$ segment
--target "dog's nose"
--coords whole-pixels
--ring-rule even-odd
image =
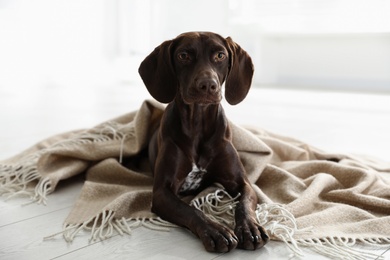
[[[214,79],[206,78],[208,79],[204,79],[198,80],[197,85],[198,89],[202,92],[207,93],[213,93],[217,92],[218,88],[218,84],[216,80]]]

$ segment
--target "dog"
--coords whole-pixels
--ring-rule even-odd
[[[164,219],[180,226],[187,228],[200,238],[206,250],[212,252],[227,252],[237,248],[253,250],[263,247],[269,239],[266,232],[255,220],[255,208],[257,204],[257,197],[248,179],[238,154],[232,143],[232,135],[227,118],[220,103],[222,99],[222,86],[225,81],[225,98],[230,105],[239,104],[246,96],[250,88],[254,69],[250,56],[237,44],[230,37],[226,38],[212,32],[189,32],[179,35],[175,39],[166,41],[154,49],[142,62],[139,68],[139,73],[148,91],[157,101],[168,104],[163,114],[159,128],[151,139],[149,146],[149,156],[154,177],[152,211]],[[232,230],[207,218],[204,214],[181,200],[184,195],[194,195],[214,183],[220,183],[230,195],[234,197],[240,194],[238,203],[235,210],[235,228]]]

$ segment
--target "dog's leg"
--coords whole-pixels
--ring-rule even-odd
[[[165,155],[164,158],[157,157],[154,180],[152,211],[164,219],[180,226],[183,226],[189,229],[202,240],[204,246],[207,251],[216,252],[227,252],[235,248],[239,241],[233,231],[221,225],[210,220],[200,211],[190,206],[181,200],[177,195],[178,186],[177,177],[182,175],[182,171],[191,171],[191,165],[188,160],[173,143],[162,146],[164,147],[158,152]]]
[[[257,222],[255,218],[255,211],[257,203],[257,199],[256,195],[249,182],[245,181],[245,183],[242,189],[239,203],[237,204],[235,212],[235,218],[236,222],[235,233],[238,237],[239,241],[238,247],[243,249],[250,250],[254,250],[262,247],[268,242],[269,238],[264,228],[260,226]]]
[[[233,196],[235,196],[240,192],[239,202],[236,207],[235,212],[235,218],[236,224],[235,229],[235,233],[239,240],[238,248],[249,250],[254,250],[263,247],[268,242],[269,238],[264,229],[256,222],[255,211],[257,204],[257,197],[249,181],[246,176],[244,168],[235,149],[232,144],[228,144],[223,152],[218,155],[213,166],[213,172],[218,172],[216,181],[223,185],[227,192]]]

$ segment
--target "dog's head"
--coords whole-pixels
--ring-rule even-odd
[[[180,35],[173,40],[165,41],[152,52],[140,65],[139,72],[150,94],[157,100],[163,103],[168,103],[172,101],[176,95],[180,95],[184,102],[190,104],[194,103],[205,104],[220,103],[222,96],[222,85],[225,81],[225,97],[228,102],[233,105],[237,104],[245,98],[250,88],[253,74],[253,65],[250,56],[237,44],[229,37],[226,39],[217,34],[208,32],[188,32]]]

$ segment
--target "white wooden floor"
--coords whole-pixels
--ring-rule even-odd
[[[68,244],[59,236],[49,241],[42,241],[44,237],[60,231],[63,223],[82,186],[82,180],[76,179],[62,183],[54,194],[50,195],[47,206],[37,205],[20,206],[26,201],[19,198],[7,201],[0,199],[0,259],[219,259],[291,259],[291,254],[282,243],[272,241],[262,250],[248,252],[239,250],[224,255],[205,252],[200,242],[190,233],[181,229],[174,229],[170,232],[158,232],[143,228],[136,229],[131,236],[116,236],[106,241],[88,243],[88,234],[77,237],[73,244]],[[277,133],[295,137],[328,151],[366,154],[390,161],[390,95],[348,94],[347,93],[298,91],[265,88],[251,90],[247,99],[240,105],[233,107],[225,106],[228,117],[238,123],[259,126]],[[140,83],[127,85],[67,88],[59,86],[49,86],[40,88],[0,89],[0,158],[5,158],[14,154],[46,137],[69,130],[90,127],[101,122],[138,108],[142,101],[149,96]],[[309,251],[306,259],[327,259]],[[383,248],[375,251],[390,259],[390,252]]]

